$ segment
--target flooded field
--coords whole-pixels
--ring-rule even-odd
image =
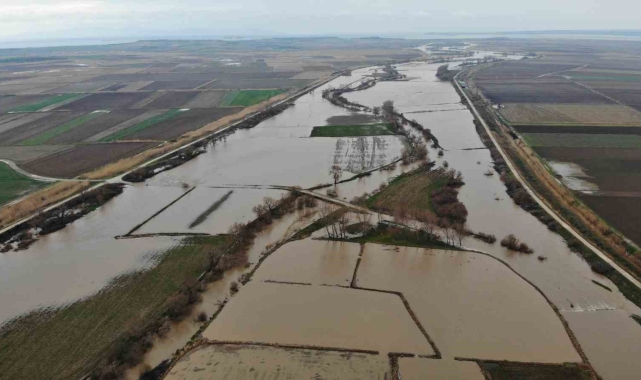
[[[327,351],[276,348],[271,347],[234,345],[215,345],[201,347],[188,354],[173,367],[166,378],[168,380],[242,379],[287,380],[313,380],[317,379],[336,380],[358,380],[363,379],[384,380],[389,369],[388,359],[384,356],[353,353],[346,353]]]
[[[360,244],[326,241],[303,240],[286,244],[273,253],[261,266],[254,276],[254,280],[306,283],[317,285],[339,285],[346,286],[350,285],[360,250]]]
[[[445,358],[455,357],[532,362],[545,362],[556,363],[581,361],[557,316],[546,301],[536,290],[501,263],[490,257],[472,252],[448,251],[401,247],[395,249],[391,247],[367,243],[355,282],[361,288],[396,291],[403,293],[415,313],[433,339]]]
[[[114,239],[152,216],[187,191],[183,183],[197,188],[142,226],[136,233],[225,233],[232,223],[252,220],[252,208],[266,196],[279,197],[281,190],[247,188],[252,185],[283,185],[308,187],[333,181],[328,169],[336,163],[344,169],[343,179],[388,163],[399,157],[404,143],[399,136],[352,138],[309,138],[313,126],[331,124],[331,117],[349,117],[351,113],[322,99],[322,88],[348,84],[372,73],[371,69],[355,70],[351,77],[341,77],[297,100],[293,107],[249,130],[239,130],[190,162],[125,190],[123,194],[64,229],[41,239],[25,251],[0,254],[0,322],[37,308],[67,303],[94,293],[119,274],[153,265],[153,256],[180,241],[169,237]],[[410,81],[382,82],[370,89],[346,94],[345,98],[372,107],[392,99],[399,111],[430,129],[446,151],[442,158],[431,148],[430,158],[462,172],[465,183],[458,194],[468,211],[468,227],[474,231],[494,234],[499,239],[512,232],[536,251],[531,255],[511,252],[499,246],[468,239],[462,244],[498,258],[535,285],[561,310],[597,371],[607,379],[618,379],[637,372],[634,356],[641,328],[628,315],[641,312],[623,297],[609,280],[592,272],[587,264],[567,247],[564,240],[512,202],[498,176],[485,176],[493,161],[475,131],[471,116],[450,84],[435,79],[437,65],[414,63],[397,66]],[[427,372],[447,379],[480,377],[476,363],[451,361],[453,357],[556,363],[581,361],[553,309],[533,287],[500,262],[481,254],[403,248],[393,249],[367,243],[358,269],[357,286],[402,293],[446,360],[400,358],[402,379],[414,379]],[[349,288],[361,248],[357,244],[304,240],[284,245],[263,262],[251,281],[236,293],[202,335],[207,339],[226,342],[254,342],[433,355],[434,351],[397,294]],[[386,356],[226,344],[198,348],[175,366],[168,379],[242,378],[249,374],[265,379],[358,378],[383,379],[390,366]],[[259,233],[249,251],[249,267],[226,272],[223,278],[209,285],[192,316],[175,325],[166,336],[154,339],[154,348],[146,354],[144,362],[153,367],[185,345],[200,326],[193,317],[202,310],[210,317],[230,295],[230,284],[255,266],[265,250],[311,222],[317,211],[308,209],[284,216]],[[337,185],[338,197],[348,199],[376,190],[380,185],[413,166],[399,167]],[[202,214],[232,190],[228,198],[209,214]],[[265,281],[295,282],[313,285],[276,284]],[[137,379],[139,367],[127,377]]]
[[[473,362],[469,362],[450,360],[436,360],[420,358],[399,358],[399,372],[403,380],[425,380],[427,375],[430,380],[481,380],[485,379],[478,365]]]
[[[383,352],[406,352],[424,355],[433,355],[434,353],[429,343],[412,320],[399,297],[392,294],[324,286],[287,285],[252,281],[241,289],[239,293],[227,304],[221,313],[203,333],[204,337],[213,341],[232,342],[253,342],[353,349],[373,350]]]

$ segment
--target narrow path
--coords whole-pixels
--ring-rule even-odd
[[[472,110],[474,115],[484,128],[486,132],[512,172],[514,176],[521,184],[532,198],[557,222],[573,235],[577,239],[581,241],[587,247],[596,254],[637,287],[641,289],[641,283],[633,276],[624,270],[607,255],[594,246],[580,234],[576,231],[561,218],[540,198],[523,178],[517,170],[515,166],[501,147],[496,140],[485,120],[481,116],[466,92],[461,87],[457,79],[459,73],[454,77],[454,82],[458,89],[465,97]]]
[[[571,69],[559,71],[557,72],[548,73],[538,76],[537,79],[539,78],[543,78],[543,77],[556,75],[567,72],[576,71],[584,68],[593,62],[591,62],[582,66]]]

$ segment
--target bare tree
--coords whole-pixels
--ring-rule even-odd
[[[341,215],[338,219],[338,226],[340,234],[340,237],[345,238],[347,237],[347,227],[349,224],[350,219],[348,213],[346,212]]]
[[[325,226],[328,237],[332,237],[332,233],[330,231],[330,221],[329,219],[335,210],[335,209],[334,205],[324,202],[322,202],[319,207],[319,212],[321,216],[321,218],[325,220],[326,221]]]
[[[453,238],[455,238],[459,246],[462,246],[462,243],[464,239],[468,236],[467,228],[462,224],[458,224],[453,227]]]
[[[272,213],[278,205],[279,202],[275,199],[271,197],[263,197],[264,205],[270,213]]]
[[[330,170],[330,175],[332,175],[334,181],[334,185],[336,185],[342,176],[342,170],[340,166],[336,164],[333,164]]]
[[[373,111],[374,116],[379,116],[381,113],[381,108],[377,106],[375,107],[374,107],[372,111]]]

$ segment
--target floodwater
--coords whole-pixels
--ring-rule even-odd
[[[599,189],[597,185],[586,180],[591,177],[588,176],[580,165],[570,162],[548,161],[549,166],[558,174],[562,176],[561,180],[565,186],[573,190],[589,193],[597,192]]]
[[[457,357],[547,363],[577,362],[581,361],[559,319],[547,302],[535,289],[504,265],[493,258],[479,253],[469,252],[433,250],[402,247],[393,250],[388,246],[367,243],[356,278],[357,287],[402,292],[445,359]]]
[[[233,345],[214,345],[200,347],[189,353],[174,366],[167,376],[166,380],[195,380],[252,379],[275,380],[314,380],[318,379],[333,380],[359,380],[363,379],[378,380],[387,379],[386,375],[389,370],[388,358],[379,355],[296,349],[286,349],[270,347]]]
[[[138,230],[135,234],[166,233],[176,232],[189,233],[206,233],[214,235],[227,232],[228,227],[237,222],[246,223],[256,218],[252,210],[254,206],[262,203],[264,197],[271,197],[277,199],[287,192],[278,190],[260,189],[241,189],[197,187],[197,188],[155,217]],[[231,195],[215,210],[205,218],[203,222],[190,229],[190,225],[210,206],[219,200],[232,190]]]
[[[398,295],[377,292],[326,286],[287,285],[252,281],[242,288],[230,301],[203,334],[204,338],[215,341],[234,342],[255,342],[288,345],[302,345],[337,348],[375,350],[383,353],[392,352],[404,352],[425,355],[435,354],[428,342],[411,318]]]
[[[264,262],[254,276],[252,280],[307,283],[317,285],[339,285],[346,286],[350,285],[360,250],[359,244],[332,241],[312,240],[305,239],[286,244],[270,255],[269,259]]]
[[[485,379],[478,365],[473,362],[449,360],[438,360],[419,358],[399,358],[399,372],[403,380],[424,380],[429,373],[429,380],[483,380]]]

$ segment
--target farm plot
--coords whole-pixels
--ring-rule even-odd
[[[101,89],[98,91],[117,91],[124,88],[130,84],[131,83],[123,82],[119,82],[107,87]]]
[[[58,135],[65,134],[75,129],[92,120],[102,116],[107,112],[95,111],[94,112],[87,114],[63,124],[20,142],[20,145],[41,145],[53,139]]]
[[[44,99],[35,102],[27,105],[19,106],[10,110],[10,112],[35,112],[54,105],[60,103],[70,101],[74,99],[80,98],[84,96],[83,94],[61,94],[59,95],[49,96]]]
[[[222,100],[221,106],[241,106],[245,107],[260,103],[284,92],[286,90],[276,89],[274,90],[251,90],[231,91],[226,94]]]
[[[504,104],[500,111],[504,118],[512,124],[565,124],[567,123],[587,125],[641,125],[641,112],[635,110],[618,104],[598,105],[564,104],[550,104],[540,103],[538,104],[518,103],[516,104]]]
[[[78,143],[83,141],[110,128],[137,117],[143,113],[143,110],[115,110],[107,112],[97,112],[101,116],[88,119],[78,127],[60,134],[47,141],[48,144],[59,144]],[[93,115],[93,113],[88,115]]]
[[[586,134],[609,135],[641,135],[641,127],[631,126],[616,126],[588,125],[572,124],[566,125],[562,124],[550,125],[532,125],[527,124],[523,125],[511,125],[515,130],[523,134],[548,133],[575,134]]]
[[[397,134],[393,129],[392,125],[388,123],[381,123],[377,124],[346,125],[317,126],[313,128],[310,137],[347,137],[370,136],[395,135]]]
[[[70,145],[43,145],[39,146],[0,146],[0,158],[15,162],[19,164],[33,160],[43,156],[49,155],[71,147]]]
[[[181,135],[187,132],[195,130],[223,117],[233,114],[243,109],[235,106],[234,108],[222,108],[200,109],[189,110],[176,113],[174,116],[161,120],[138,130],[127,132],[124,137],[119,137],[119,139],[127,138],[132,139],[168,140]],[[113,137],[108,140],[115,140]]]
[[[0,116],[0,134],[28,123],[48,116],[50,113],[18,113],[16,114],[7,114]]]
[[[623,86],[615,86],[610,82],[604,85],[594,85],[589,82],[589,86],[610,97],[637,110],[641,111],[641,84],[626,84]]]
[[[168,92],[161,94],[161,96],[151,102],[147,104],[142,108],[147,109],[160,109],[183,108],[188,108],[182,106],[188,102],[199,94],[199,92],[193,91],[182,91],[180,92]]]
[[[0,144],[5,145],[13,145],[30,138],[38,135],[47,131],[84,115],[82,112],[50,112],[44,117],[23,124],[18,128],[13,128],[0,134]]]
[[[545,81],[528,81],[500,82],[478,81],[477,84],[483,93],[494,103],[570,103],[593,104],[614,104],[609,99],[594,93],[585,88],[573,83],[564,83],[556,81],[547,82]]]
[[[141,88],[140,90],[148,91],[167,90],[188,90],[195,89],[209,82],[208,81],[198,80],[176,80],[174,81],[155,81]]]
[[[429,373],[429,380],[483,380],[485,379],[478,365],[474,362],[470,362],[451,360],[436,360],[421,358],[399,358],[399,372],[404,380],[426,380],[425,375]]]
[[[166,112],[166,110],[153,110],[151,111],[143,111],[143,113],[133,117],[127,120],[108,128],[103,131],[89,137],[84,140],[84,142],[95,142],[100,141],[116,133],[126,129],[143,122],[149,119],[160,115]],[[112,111],[110,113],[126,111],[132,111],[130,110],[118,110]]]
[[[372,207],[376,209],[392,211],[402,208],[412,207],[412,209],[433,211],[433,207],[431,201],[431,192],[445,185],[447,179],[441,176],[441,172],[437,171],[426,172],[422,170],[416,171],[400,175],[390,182],[388,186],[368,199],[368,207]]]
[[[614,134],[589,134],[573,133],[569,134],[565,133],[526,133],[521,135],[529,145],[533,147],[551,147],[574,148],[641,148],[641,136]]]
[[[25,106],[38,103],[50,97],[49,95],[28,95],[22,96],[8,95],[0,96],[0,112],[5,112]]]
[[[98,144],[83,145],[29,162],[22,167],[32,173],[45,176],[64,178],[72,178],[84,173],[98,168],[108,163],[116,161],[120,159],[134,155],[157,144],[155,143],[132,142],[128,143]]]
[[[37,181],[31,179],[18,173],[9,167],[7,164],[0,162],[0,206],[27,193],[43,187],[49,184],[49,183]]]
[[[638,212],[641,210],[641,197],[637,196],[602,196],[579,193],[579,198],[589,207],[611,225],[637,244],[641,244],[641,230],[638,226],[641,225],[641,213]],[[640,182],[638,176],[636,182]]]
[[[93,92],[106,87],[113,85],[113,81],[98,81],[94,82],[86,82],[74,83],[61,87],[57,88],[52,92],[59,93],[86,93]]]
[[[303,87],[311,83],[311,80],[295,79],[232,79],[228,79],[218,80],[206,86],[206,88],[217,89],[267,89],[290,88],[298,88]]]
[[[63,106],[60,109],[89,112],[97,110],[108,110],[128,108],[137,102],[149,96],[149,93],[119,93],[100,93],[92,94],[84,98],[72,102]]]
[[[511,62],[507,61],[481,70],[474,76],[479,80],[521,79],[532,79],[545,74],[554,73],[574,69],[581,66],[574,64],[565,64],[542,62],[527,62],[521,61]]]
[[[227,91],[202,91],[194,98],[184,105],[184,108],[213,108],[218,106],[225,95]]]
[[[101,141],[106,142],[120,140],[142,131],[154,125],[164,121],[170,120],[177,116],[180,112],[187,112],[177,109],[173,109],[165,112],[156,116],[154,116],[139,123],[131,126],[125,129],[119,131],[100,140]]]
[[[171,370],[165,379],[170,380],[248,379],[261,379],[306,380],[330,379],[353,380],[365,379],[374,380],[385,380],[389,371],[388,358],[380,355],[297,349],[289,349],[244,345],[213,345],[200,347],[191,352],[181,359]]]

